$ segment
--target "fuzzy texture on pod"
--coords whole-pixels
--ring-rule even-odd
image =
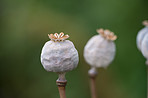
[[[116,49],[115,44],[113,41],[116,40],[117,36],[115,36],[113,32],[111,32],[108,30],[107,30],[100,29],[96,31],[100,34],[98,35],[96,35],[91,38],[87,43],[84,49],[84,57],[87,63],[91,65],[93,67],[105,67],[105,68],[113,61],[115,54]]]
[[[143,25],[146,26],[138,32],[137,36],[137,40],[136,41],[138,49],[141,51],[141,45],[144,38],[147,33],[148,35],[148,21],[143,21]]]
[[[141,50],[143,55],[147,60],[147,64],[148,62],[148,34],[146,34],[143,40],[141,46]]]
[[[66,35],[64,37],[63,33],[57,34],[56,32],[53,36],[53,34],[48,35],[51,40],[45,43],[45,45],[43,47],[41,54],[41,62],[43,66],[45,69],[46,70],[52,72],[62,73],[73,70],[73,69],[77,67],[79,59],[77,50],[76,50],[74,45],[71,41],[67,40],[66,39],[70,36]],[[54,36],[55,35],[57,36]]]

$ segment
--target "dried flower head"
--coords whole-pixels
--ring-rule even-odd
[[[90,39],[89,40],[85,46],[84,49],[84,57],[87,63],[92,67],[102,67],[106,68],[114,59],[116,50],[116,47],[114,41],[117,37],[115,36],[113,32],[111,32],[108,30],[99,29],[96,31],[100,34],[94,36]]]
[[[113,41],[117,39],[117,37],[118,36],[114,35],[114,33],[109,30],[105,29],[107,30],[101,29],[97,29],[97,32],[106,39],[109,40]]]
[[[67,39],[68,37],[69,39],[69,35],[64,35],[64,33],[62,31],[59,35],[58,33],[52,34],[48,34],[48,35],[51,40],[56,42],[57,41],[63,41]]]
[[[148,27],[148,20],[146,20],[142,22],[143,25]]]
[[[138,49],[141,51],[141,47],[143,40],[146,35],[147,33],[148,35],[148,20],[146,20],[142,22],[145,27],[140,30],[137,35],[136,41]]]
[[[78,52],[77,51],[74,45],[70,40],[65,40],[70,36],[66,35],[64,37],[64,33],[62,32],[59,34],[55,33],[54,35],[52,34],[48,35],[51,40],[46,42],[42,49],[41,56],[41,62],[43,66],[45,69],[46,70],[50,72],[63,73],[70,71],[76,68],[78,64],[79,60]]]
[[[141,51],[144,57],[147,59],[146,63],[148,66],[148,33],[146,34],[145,35],[145,36],[142,41],[141,46]]]

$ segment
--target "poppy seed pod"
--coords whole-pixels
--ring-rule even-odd
[[[141,49],[143,56],[147,59],[146,63],[148,66],[148,34],[146,34],[143,40],[141,45]]]
[[[142,22],[144,23],[143,24],[145,27],[138,32],[137,39],[136,41],[138,49],[141,51],[141,45],[144,38],[147,33],[148,35],[148,21],[146,20]]]
[[[76,51],[74,44],[70,41],[65,39],[69,38],[69,36],[68,35],[64,35],[64,33],[62,32],[59,34],[57,34],[57,33],[48,35],[51,40],[45,43],[45,45],[43,47],[41,54],[41,62],[43,66],[45,69],[46,70],[50,72],[64,73],[72,70],[77,67],[79,59],[77,49]]]
[[[106,67],[113,61],[115,54],[116,49],[115,44],[113,41],[116,40],[117,36],[115,35],[114,34],[114,33],[108,30],[99,29],[96,31],[100,34],[98,35],[93,36],[93,37],[89,40],[84,48],[84,57],[87,63],[91,65],[93,67],[104,67],[104,68]]]

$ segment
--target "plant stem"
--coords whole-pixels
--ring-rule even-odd
[[[146,65],[147,70],[146,68],[147,73],[147,77],[146,75],[147,81],[147,98],[148,98],[148,58],[145,63]]]
[[[67,80],[65,78],[65,73],[61,73],[60,72],[59,77],[56,82],[56,84],[57,84],[60,96],[60,98],[66,98],[66,94],[65,89],[67,82]]]
[[[95,81],[96,83],[96,78],[98,73],[97,72],[96,67],[95,69],[94,67],[90,69],[88,73],[90,78],[90,82],[91,94],[91,98],[97,98],[96,84]]]
[[[147,98],[148,98],[148,60],[146,61],[147,73]]]

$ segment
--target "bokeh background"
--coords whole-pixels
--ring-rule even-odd
[[[57,74],[50,72],[46,72],[42,66],[40,62],[40,56],[41,50],[45,42],[49,40],[47,34],[58,32],[58,33],[62,31],[70,36],[69,40],[73,41],[79,53],[80,60],[78,68],[73,71],[67,73],[66,77],[68,81],[66,89],[67,98],[90,98],[89,79],[87,73],[90,67],[85,61],[83,57],[83,49],[88,40],[94,35],[96,35],[96,28],[102,28],[109,29],[114,32],[119,38],[115,41],[117,50],[115,59],[111,65],[106,69],[98,69],[99,73],[97,80],[97,91],[99,98],[146,98],[146,89],[147,85],[145,59],[139,51],[136,46],[136,36],[138,31],[144,27],[141,23],[143,20],[148,19],[148,0],[1,0],[0,3],[0,98],[59,98],[58,90],[55,82],[58,76]]]

